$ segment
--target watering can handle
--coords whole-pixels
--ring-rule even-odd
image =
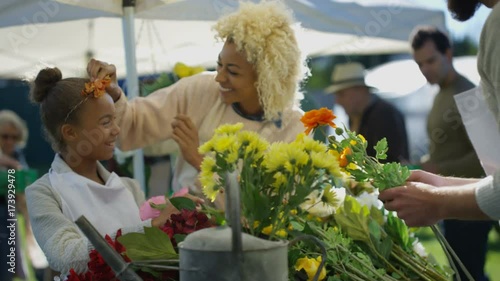
[[[238,175],[236,171],[231,173],[227,172],[226,175],[226,214],[225,212],[226,220],[229,223],[232,230],[232,252],[236,265],[238,280],[242,280],[243,272],[242,268],[243,264],[242,234],[241,231],[241,217],[240,194],[240,186],[237,179]]]

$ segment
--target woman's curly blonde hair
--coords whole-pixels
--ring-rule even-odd
[[[278,1],[267,1],[257,4],[241,2],[239,10],[220,19],[213,28],[217,33],[217,39],[230,40],[236,44],[237,50],[243,52],[249,62],[253,65],[258,77],[256,87],[259,94],[259,100],[264,112],[264,117],[268,120],[278,120],[283,111],[293,106],[302,96],[299,91],[301,81],[309,74],[308,69],[303,59],[292,27],[293,21],[291,13],[285,5]]]

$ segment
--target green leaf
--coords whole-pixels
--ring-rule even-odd
[[[309,224],[310,223],[305,223],[304,228],[302,231],[302,233],[307,234],[313,235],[315,234],[314,231]]]
[[[166,204],[156,204],[152,202],[148,203],[150,204],[151,208],[159,210],[164,210],[162,209],[166,208]]]
[[[144,227],[144,233],[128,233],[118,238],[118,240],[126,249],[127,256],[134,261],[165,259],[174,259],[178,257],[178,255],[174,249],[169,236],[158,228],[154,227]]]
[[[378,249],[381,255],[385,257],[384,258],[388,259],[391,253],[393,245],[393,241],[388,237],[384,239],[383,240],[379,245]]]
[[[161,278],[161,273],[154,269],[144,266],[143,267],[139,267],[139,270],[145,272],[146,272],[152,275],[156,278]]]
[[[178,244],[184,241],[184,239],[188,236],[185,234],[174,234],[173,238],[174,238],[177,244]]]
[[[370,214],[371,218],[381,226],[383,226],[385,222],[384,221],[383,207],[382,209],[378,209],[374,206],[372,206],[370,212]]]
[[[173,197],[175,198],[170,198],[170,201],[173,206],[179,210],[185,209],[188,210],[193,210],[196,208],[196,204],[190,199],[185,197]]]
[[[295,221],[291,221],[290,224],[292,225],[293,229],[299,231],[303,231],[304,229],[304,225],[300,223]]]
[[[343,207],[340,207],[334,215],[335,219],[342,229],[344,231],[346,231],[349,237],[354,240],[362,241],[368,243],[370,242],[368,222],[369,218],[369,211],[367,207],[362,205],[353,197],[347,195],[345,198]]]
[[[405,223],[391,212],[387,217],[387,222],[384,228],[388,234],[396,244],[400,245],[403,249],[407,250],[412,249],[412,244],[411,240],[409,236],[409,230]]]
[[[382,138],[384,139],[379,140],[375,146],[374,147],[374,148],[376,152],[376,158],[379,159],[383,160],[387,158],[387,154],[386,154],[388,150],[388,146],[386,138]]]
[[[371,235],[373,235],[373,237],[376,241],[376,242],[380,241],[381,237],[381,232],[379,224],[373,220],[370,220],[368,223],[369,230]]]
[[[295,265],[298,259],[303,256],[300,249],[295,248],[288,251],[288,260],[290,265]]]

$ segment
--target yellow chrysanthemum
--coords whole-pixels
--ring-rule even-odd
[[[203,192],[207,198],[208,198],[213,202],[216,198],[220,190],[220,187],[215,179],[216,175],[217,174],[211,173],[201,173],[199,178],[201,183],[203,187]]]
[[[222,154],[231,152],[238,149],[237,138],[233,135],[219,135],[221,136],[217,136],[212,139],[213,143],[213,148],[215,152]]]
[[[308,281],[309,281],[313,280],[319,268],[319,266],[322,260],[321,256],[318,256],[316,259],[312,258],[306,258],[308,257],[300,258],[298,259],[295,265],[295,270],[297,271],[304,270],[306,273],[308,277]],[[324,280],[326,277],[326,271],[325,267],[323,267],[319,276],[319,280]]]
[[[313,167],[317,169],[325,169],[330,166],[330,164],[326,156],[327,154],[315,152],[311,152],[310,155],[312,162]]]
[[[294,142],[288,144],[280,142],[272,144],[265,158],[265,165],[269,171],[276,171],[282,168],[286,170],[291,173],[295,173],[303,166],[307,164],[309,157],[307,153],[303,149],[303,145]]]
[[[270,171],[276,171],[282,168],[286,162],[288,158],[285,152],[285,146],[286,144],[282,142],[277,142],[272,144],[271,145],[269,149],[269,150],[265,156],[263,165],[264,164],[266,168]]]
[[[354,140],[350,140],[349,144],[350,142],[350,145],[354,146],[358,143]]]
[[[312,162],[313,167],[317,168],[318,169],[326,169],[330,175],[336,176],[337,177],[341,177],[341,171],[339,165],[338,158],[331,153],[323,153],[311,152],[310,155]]]
[[[323,153],[328,150],[327,146],[324,143],[317,141],[310,137],[306,136],[302,133],[298,136],[303,135],[301,138],[297,137],[297,142],[301,142],[304,146],[304,150],[308,152],[316,152]]]
[[[247,146],[251,144],[260,140],[260,139],[259,135],[255,132],[247,131],[242,131],[238,134],[237,135],[238,139],[242,145]]]
[[[201,171],[199,177],[200,182],[203,187],[203,192],[210,200],[214,201],[220,189],[217,181],[218,175],[214,173],[216,165],[215,159],[211,157],[205,157],[201,165]]]
[[[238,151],[236,149],[232,149],[234,150],[228,152],[226,158],[227,163],[231,165],[236,164],[237,160],[238,162],[239,156]]]
[[[244,126],[243,123],[237,123],[233,124],[226,124],[222,125],[215,129],[215,134],[235,134],[240,131],[243,127]]]
[[[213,151],[213,142],[211,139],[203,144],[198,148],[198,152],[202,154],[206,154],[211,151]]]
[[[280,172],[276,172],[273,176],[273,177],[275,180],[276,181],[272,183],[272,186],[276,188],[280,188],[282,186],[288,181],[287,177]]]
[[[261,158],[269,146],[269,143],[263,139],[259,137],[258,133],[246,131],[243,131],[238,134],[238,139],[242,146],[245,147],[244,156],[247,157],[251,156],[255,159]]]
[[[216,166],[216,162],[214,158],[210,157],[207,156],[206,158],[205,156],[201,164],[200,169],[202,173],[204,172],[213,173]]]

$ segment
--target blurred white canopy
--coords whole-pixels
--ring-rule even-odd
[[[125,77],[125,52],[121,18],[122,12],[122,0],[3,0],[0,4],[0,44],[0,78],[19,78],[33,75],[43,65],[57,65],[65,76],[85,75],[85,67],[89,57],[94,57],[117,65],[118,76]],[[444,16],[442,12],[415,6],[410,0],[378,1],[283,0],[293,10],[296,20],[301,23],[302,28],[297,27],[300,45],[306,55],[343,54],[366,54],[404,52],[408,51],[407,39],[411,30],[420,23],[433,24],[445,30]],[[137,69],[138,74],[156,73],[170,69],[178,61],[193,65],[213,66],[221,45],[215,41],[211,26],[222,14],[235,10],[240,2],[233,0],[136,0],[135,38]]]
[[[401,60],[396,60],[380,65],[368,70],[365,78],[367,84],[376,88],[384,98],[394,98],[403,97],[416,91],[423,87],[429,86],[425,78],[421,72],[417,64],[411,59],[405,59]],[[477,68],[477,56],[464,56],[462,57],[453,57],[453,64],[456,70],[476,85],[479,85],[480,77]],[[397,73],[397,79],[394,79],[394,74]],[[438,91],[437,87],[434,91]]]

